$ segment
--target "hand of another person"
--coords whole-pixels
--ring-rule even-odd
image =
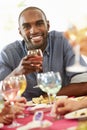
[[[59,115],[63,115],[67,113],[71,112],[80,108],[81,108],[81,104],[80,101],[76,101],[71,99],[64,99],[62,100],[63,99],[56,101],[54,105],[53,106],[52,110],[52,114],[56,116],[55,117],[59,114]]]
[[[12,110],[10,103],[10,102],[5,101],[4,103],[4,107],[1,112],[0,114],[4,115],[9,114],[13,113],[12,112],[11,110]]]
[[[6,125],[8,125],[12,123],[14,118],[13,114],[8,114],[4,115],[0,114],[0,123],[2,123]]]
[[[5,102],[4,104],[4,108],[3,108],[1,113],[0,114],[0,123],[6,124],[7,125],[12,123],[14,118],[14,115],[11,110],[11,106],[9,102]]]
[[[13,110],[14,108],[14,114],[17,115],[23,114],[26,106],[26,102],[27,102],[26,98],[22,97],[19,98],[15,100],[15,104]]]
[[[23,103],[26,104],[27,102],[26,98],[25,97],[21,97],[14,100],[16,101],[13,102],[17,103],[15,102],[19,103]]]

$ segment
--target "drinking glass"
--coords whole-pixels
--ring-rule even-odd
[[[39,58],[37,56],[43,57],[43,54],[41,49],[31,49],[33,50],[28,50],[28,55],[33,57],[34,59],[34,57]],[[37,68],[37,70],[35,71],[39,72],[40,70],[40,65],[42,64],[36,64]],[[32,66],[34,66],[33,63]],[[37,60],[38,60],[38,59],[37,58]]]
[[[75,42],[73,43],[75,44],[73,48],[75,55],[75,60],[73,65],[66,67],[66,70],[70,72],[83,72],[87,71],[87,67],[80,64],[80,44],[78,44],[79,40],[78,42],[78,37],[74,34],[73,33],[69,33],[69,39],[71,42]]]
[[[52,104],[50,97],[51,94],[54,98],[54,102],[56,99],[56,95],[61,88],[62,86],[62,82],[61,77],[59,72],[54,73],[52,70],[51,72],[41,73],[39,74],[38,72],[37,77],[37,83],[41,90],[47,93],[51,104]]]
[[[33,50],[28,50],[28,55],[38,55],[42,57],[43,57],[43,54],[41,49],[31,49]]]
[[[20,98],[24,92],[26,88],[27,84],[27,82],[26,78],[24,74],[16,76],[17,81],[19,85],[19,89],[18,93],[17,98]],[[28,116],[27,112],[26,114],[24,110],[24,114],[23,112],[22,117],[24,117]]]
[[[73,65],[67,67],[66,70],[70,72],[83,72],[87,71],[87,67],[80,64],[80,45],[78,43],[77,46],[76,44],[74,48],[75,56],[75,60]]]
[[[2,83],[1,91],[2,95],[3,96],[5,100],[9,101],[12,107],[12,111],[13,110],[14,104],[14,100],[16,97],[19,90],[19,84],[16,79],[16,77],[10,77],[10,78],[3,80]],[[12,124],[7,127],[11,128],[16,127],[20,125],[19,123],[18,123],[14,120]],[[14,112],[13,111],[13,113],[14,113]]]
[[[20,75],[16,77],[18,81],[17,81],[19,84],[19,90],[18,95],[21,96],[25,90],[27,85],[27,83],[25,75],[21,74],[23,75]]]
[[[2,112],[2,110],[4,107],[4,101],[3,97],[1,93],[2,87],[2,81],[0,81],[0,112]]]
[[[61,77],[59,72],[56,72],[56,73],[52,71],[51,72],[41,73],[39,74],[38,72],[37,77],[37,82],[38,86],[42,91],[46,92],[49,98],[49,101],[52,108],[53,103],[56,101],[56,96],[59,91],[60,90],[62,86],[62,82]],[[49,114],[46,115],[53,117],[55,116],[52,114],[52,109]],[[54,101],[51,101],[51,97],[50,99],[51,95],[54,97]],[[60,115],[59,116],[60,118]]]

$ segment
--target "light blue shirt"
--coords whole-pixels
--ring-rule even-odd
[[[59,71],[61,75],[62,79],[62,85],[63,87],[69,84],[71,80],[71,78],[77,73],[70,73],[66,71],[66,67],[73,64],[74,63],[74,59],[75,57],[71,47],[67,40],[62,34],[62,33],[56,31],[52,31],[50,32],[49,32],[47,40],[47,46],[43,54],[43,72],[52,71],[56,72]],[[22,58],[27,55],[27,50],[24,41],[15,41],[15,42],[8,45],[0,52],[0,80],[2,80],[18,66]],[[33,96],[34,97],[40,96],[40,95],[44,93],[38,88],[32,88],[37,84],[36,77],[36,73],[33,73],[26,75],[27,81],[27,86],[26,90],[23,95],[24,96],[28,99],[26,100],[31,100]],[[81,58],[80,60],[81,64],[86,65],[83,59]]]

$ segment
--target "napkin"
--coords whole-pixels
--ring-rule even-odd
[[[16,129],[19,130],[29,130],[35,128],[41,128],[39,127],[44,128],[51,126],[52,124],[53,123],[48,120],[44,120],[42,121],[32,121],[29,123],[25,125],[18,128]]]

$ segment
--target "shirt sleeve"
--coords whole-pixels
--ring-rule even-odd
[[[76,83],[87,82],[87,72],[85,73],[79,74],[74,76],[73,78],[72,76],[71,83]]]

